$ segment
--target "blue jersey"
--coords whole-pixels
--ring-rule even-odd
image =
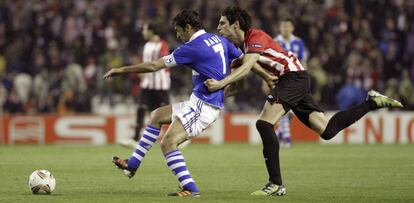
[[[296,36],[292,35],[290,41],[285,40],[282,36],[283,35],[278,35],[274,40],[278,42],[281,47],[286,50],[289,51],[293,52],[300,61],[306,61],[307,59],[307,51],[302,39]]]
[[[209,104],[220,108],[224,108],[224,88],[213,92],[210,92],[204,84],[204,81],[211,78],[219,81],[226,77],[229,73],[229,66],[231,61],[242,56],[242,52],[232,43],[225,38],[214,34],[207,33],[203,30],[199,30],[192,36],[190,40],[177,48],[170,55],[163,57],[165,65],[168,67],[172,67],[178,64],[186,65],[192,69],[193,76],[192,77],[194,87],[192,91],[195,96],[201,100]]]

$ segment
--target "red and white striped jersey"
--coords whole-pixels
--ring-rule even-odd
[[[271,37],[263,31],[258,29],[249,29],[246,34],[244,45],[244,53],[259,53],[260,55],[258,62],[262,67],[277,76],[280,76],[288,72],[299,71],[304,71],[305,69],[294,54],[290,51],[288,52],[283,49],[277,42],[273,41],[272,37]]]
[[[149,73],[141,74],[141,88],[147,89],[158,90],[169,90],[171,85],[170,72],[170,68],[166,68],[155,72]],[[159,40],[161,41],[155,42],[148,41],[150,42],[145,43],[143,51],[143,62],[148,62],[156,60],[160,58],[169,54],[169,47],[167,42],[163,40]]]

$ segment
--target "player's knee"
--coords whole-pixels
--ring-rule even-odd
[[[268,130],[269,128],[272,129],[273,129],[273,125],[271,123],[261,120],[257,120],[256,123],[256,128],[259,132]]]
[[[161,143],[160,143],[162,151],[165,152],[167,152],[173,150],[177,147],[178,144],[174,142],[174,139],[171,139],[167,137],[163,139],[162,139]]]
[[[160,117],[161,119],[160,113],[160,109],[158,108],[154,110],[150,113],[150,119],[149,121],[151,125],[155,126],[159,124],[160,122]]]
[[[277,149],[279,148],[279,144],[277,138],[277,137],[274,132],[273,125],[270,123],[262,120],[258,120],[256,123],[256,127],[261,137],[264,150],[272,150]]]
[[[321,135],[320,133],[320,137],[325,140],[329,140],[333,138],[335,134],[334,135],[331,131],[330,133],[329,130],[325,129]]]
[[[323,133],[320,137],[324,140],[327,140],[325,141],[332,139],[328,136],[326,134],[324,137]]]
[[[162,141],[160,143],[161,148],[163,152],[170,150],[169,149],[170,147],[171,149],[169,141],[165,139],[162,139]]]

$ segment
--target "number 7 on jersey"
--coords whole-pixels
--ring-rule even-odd
[[[216,44],[212,46],[215,52],[215,53],[219,53],[220,55],[222,60],[223,74],[226,74],[226,68],[227,70],[225,57],[224,53],[224,49],[222,43],[217,43],[219,44]]]

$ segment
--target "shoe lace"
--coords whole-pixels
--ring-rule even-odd
[[[269,182],[269,184],[268,182],[262,190],[263,191],[267,193],[275,192],[273,191],[279,187],[280,186],[278,186],[274,184]]]

